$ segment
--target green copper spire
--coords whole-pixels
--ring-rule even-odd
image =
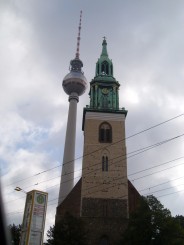
[[[105,37],[103,37],[104,39],[102,45],[102,49],[101,58],[103,56],[108,57],[107,48],[107,43]]]
[[[101,55],[96,64],[96,77],[99,76],[108,76],[112,81],[113,75],[113,65],[112,60],[109,59],[107,49],[107,43],[105,37],[104,38],[102,45],[102,51]]]
[[[90,107],[99,109],[108,110],[119,110],[119,98],[118,94],[119,90],[119,84],[113,76],[113,65],[112,60],[109,59],[107,49],[107,42],[105,36],[102,43],[102,51],[101,55],[96,64],[96,75],[90,84],[90,99],[91,97],[90,103]]]

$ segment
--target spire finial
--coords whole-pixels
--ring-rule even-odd
[[[82,9],[80,12],[80,18],[78,30],[77,44],[76,57],[75,58],[79,59],[79,54],[80,40],[80,35],[81,27],[82,13]]]
[[[107,47],[107,43],[105,35],[103,38],[102,47],[102,51],[101,56],[107,56],[108,58]]]

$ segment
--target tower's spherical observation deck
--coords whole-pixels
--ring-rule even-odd
[[[63,86],[64,91],[69,95],[72,93],[77,93],[79,97],[81,95],[85,92],[85,91],[87,87],[87,81],[85,77],[82,72],[72,71],[64,77],[62,86]]]

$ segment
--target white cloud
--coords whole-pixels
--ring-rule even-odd
[[[138,91],[135,90],[137,89],[132,88],[128,88],[128,86],[124,92],[124,95],[127,102],[127,103],[138,104],[140,100],[139,98]]]

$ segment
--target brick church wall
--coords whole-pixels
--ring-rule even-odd
[[[83,215],[84,216],[80,218],[85,222],[85,226],[87,231],[88,241],[88,245],[96,245],[100,244],[100,239],[107,238],[109,241],[109,245],[115,245],[117,241],[119,241],[121,236],[126,228],[128,223],[128,220],[123,213],[123,210],[126,210],[126,204],[122,202],[124,200],[111,200],[113,199],[107,200],[102,199],[100,200],[91,200],[86,198],[84,206]],[[80,217],[81,201],[81,191],[82,177],[59,207],[57,207],[56,222],[67,212],[68,212],[74,216]],[[140,195],[130,181],[128,181],[128,187],[129,213],[133,212],[136,208],[139,202]]]
[[[105,213],[105,207],[110,210],[114,210],[109,213],[108,211],[108,217],[112,217],[113,215],[119,217],[124,217],[123,213],[118,209],[123,209],[123,211],[126,207],[126,203],[121,202],[122,201],[121,199],[119,204],[119,200],[114,200],[110,199],[108,202],[108,199],[103,199],[103,203],[99,204],[99,199],[97,199],[97,201],[86,198],[86,200],[84,200],[85,204],[84,205],[85,207],[83,211],[83,216],[89,216],[96,217],[100,216],[104,211]],[[67,212],[71,213],[74,216],[80,217],[81,199],[81,190],[82,178],[81,178],[63,202],[57,208],[57,215],[62,216]],[[128,181],[128,203],[129,213],[132,213],[136,208],[139,202],[140,196],[139,192],[138,192],[130,181]],[[117,208],[117,210],[114,209],[116,208],[109,208],[113,206]],[[104,205],[101,204],[104,203]],[[101,198],[100,201],[102,200]]]

